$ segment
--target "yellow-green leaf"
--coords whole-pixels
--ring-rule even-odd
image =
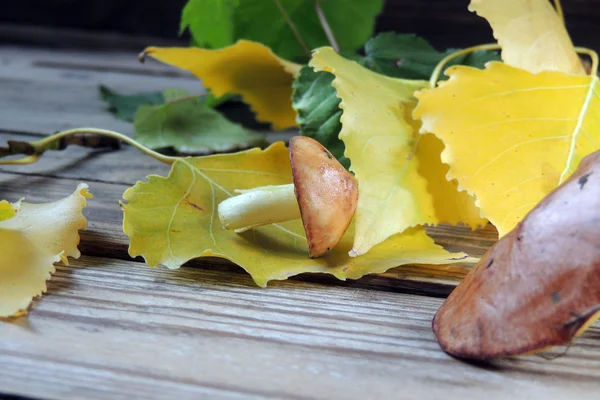
[[[258,121],[272,123],[274,129],[285,129],[296,125],[295,119],[296,115],[291,103],[292,85],[294,79],[299,73],[302,66],[277,57],[268,47],[258,43],[244,40],[240,40],[235,44],[226,48],[213,50],[197,48],[168,48],[150,47],[146,49],[144,53],[163,62],[189,71],[202,80],[203,85],[211,90],[213,94],[219,97],[229,93],[241,95],[244,101],[249,104],[255,113]]]
[[[345,155],[351,162],[350,170],[354,172],[359,184],[360,192],[356,215],[356,231],[351,255],[361,255],[391,236],[414,226],[444,222],[455,223],[461,221],[474,226],[483,223],[469,196],[465,194],[459,194],[453,182],[434,187],[446,178],[447,167],[440,163],[441,144],[431,137],[419,142],[418,124],[411,116],[416,100],[413,93],[429,84],[425,81],[396,79],[375,73],[352,61],[344,59],[330,48],[321,48],[315,52],[310,64],[318,71],[326,71],[336,75],[332,84],[341,100],[340,107],[343,111],[341,119],[342,129],[339,135],[346,145]],[[434,204],[442,205],[439,215]],[[435,201],[429,190],[440,198]]]
[[[133,257],[142,255],[150,266],[162,264],[170,268],[177,268],[189,260],[199,257],[214,256],[228,259],[245,269],[259,286],[265,286],[271,280],[280,280],[305,272],[329,273],[340,279],[357,278],[369,273],[382,272],[390,268],[409,263],[446,264],[465,260],[466,254],[450,254],[432,241],[420,227],[392,237],[363,256],[351,259],[347,254],[352,244],[352,231],[347,233],[337,247],[325,256],[317,259],[308,259],[308,249],[301,220],[263,226],[240,234],[223,229],[218,218],[217,207],[219,203],[233,195],[235,189],[244,190],[262,186],[292,183],[288,149],[279,141],[265,150],[254,149],[238,153],[181,159],[175,162],[168,177],[148,176],[148,182],[139,182],[123,194],[124,231],[130,238],[129,254]]]
[[[77,247],[79,243],[79,230],[87,228],[87,222],[82,213],[87,198],[91,197],[85,184],[80,184],[75,192],[70,196],[57,202],[45,204],[29,204],[20,201],[12,205],[6,202],[0,202],[0,317],[9,317],[27,309],[33,297],[40,295],[46,290],[46,282],[55,270],[54,263],[61,260],[66,263],[68,257],[78,258],[80,253]]]
[[[460,188],[474,195],[483,215],[496,225],[501,236],[510,231],[541,199],[562,182],[574,171],[584,156],[600,148],[600,98],[597,77],[579,76],[557,72],[544,72],[535,74],[497,62],[491,62],[484,71],[467,67],[452,67],[447,70],[450,79],[436,88],[417,93],[420,102],[413,115],[423,121],[422,132],[433,132],[446,146],[442,154],[442,161],[450,165],[449,177],[458,181]]]
[[[564,24],[548,0],[471,0],[469,10],[475,12],[489,22],[499,43],[502,47],[502,58],[505,63],[535,73],[543,71],[556,71],[584,75],[585,71],[575,51],[572,43]]]
[[[16,209],[14,208],[12,204],[7,201],[3,200],[4,201],[0,201],[0,221],[1,221],[14,217],[16,214]]]

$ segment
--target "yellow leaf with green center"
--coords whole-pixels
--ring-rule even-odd
[[[443,141],[446,147],[442,153],[442,161],[450,166],[449,177],[458,181],[459,187],[475,196],[482,215],[495,224],[501,237],[512,230],[535,205],[574,171],[583,157],[600,148],[600,97],[597,77],[581,76],[556,72],[544,72],[535,74],[497,62],[491,62],[484,71],[467,67],[452,67],[447,70],[450,79],[436,88],[417,93],[419,104],[413,115],[422,120],[422,132],[431,132]]]
[[[29,204],[20,201],[12,205],[4,201],[0,203],[0,317],[8,317],[19,313],[27,309],[33,297],[41,295],[46,289],[46,282],[55,270],[54,263],[61,260],[66,263],[68,257],[79,258],[80,253],[77,247],[80,240],[78,230],[86,228],[87,222],[82,213],[87,198],[91,197],[85,184],[81,184],[71,196],[57,202],[44,204]]]
[[[345,143],[345,155],[351,162],[350,170],[354,172],[360,188],[357,210],[355,215],[356,231],[351,255],[361,255],[391,236],[414,226],[444,222],[456,223],[461,222],[474,226],[484,223],[474,205],[473,199],[465,193],[459,193],[455,183],[446,182],[447,167],[440,162],[441,144],[434,138],[420,139],[418,122],[412,119],[412,111],[416,103],[414,92],[428,85],[426,81],[396,79],[375,73],[352,61],[344,59],[329,47],[316,50],[310,63],[317,71],[331,72],[335,77],[332,84],[341,100],[340,107],[344,111],[341,117],[342,129],[338,137]]]
[[[149,176],[147,182],[139,182],[123,194],[124,230],[130,240],[129,254],[133,257],[142,255],[150,266],[164,265],[176,269],[189,260],[200,257],[216,256],[230,260],[245,269],[259,286],[265,286],[271,280],[281,280],[304,272],[327,273],[342,279],[356,279],[366,274],[384,272],[390,268],[405,264],[445,264],[468,261],[464,253],[452,254],[435,244],[422,228],[413,228],[402,234],[396,235],[371,250],[368,254],[354,258],[347,256],[352,244],[352,227],[338,245],[324,257],[310,260],[303,226],[300,220],[262,226],[240,234],[224,229],[219,220],[217,209],[219,203],[235,194],[235,190],[245,190],[263,186],[288,184],[292,182],[288,149],[279,141],[265,150],[254,149],[238,153],[181,159],[175,162],[168,177]]]
[[[548,0],[472,0],[468,9],[475,12],[488,21],[494,31],[494,35],[502,47],[502,59],[507,64],[527,70],[533,73],[544,71],[558,71],[582,75],[586,74],[575,51],[571,40],[564,24]]]
[[[274,129],[284,129],[296,126],[296,115],[291,103],[292,85],[295,78],[299,73],[302,66],[277,57],[269,48],[259,43],[244,40],[240,40],[234,45],[221,49],[212,50],[192,47],[188,48],[170,48],[150,47],[146,49],[144,53],[163,62],[189,71],[202,80],[203,85],[211,90],[214,95],[219,97],[228,93],[239,94],[255,113],[258,121],[271,123]]]

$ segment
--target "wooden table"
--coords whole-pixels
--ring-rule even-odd
[[[63,152],[48,153],[37,165],[0,168],[0,198],[14,201],[25,195],[29,202],[47,202],[69,195],[81,180],[89,183],[94,196],[85,212],[90,228],[82,233],[81,249],[84,256],[69,267],[59,266],[48,286],[48,294],[36,302],[29,316],[0,322],[0,394],[39,398],[183,399],[188,398],[392,399],[399,398],[487,399],[600,398],[600,329],[595,326],[575,342],[565,356],[549,362],[538,356],[521,357],[478,366],[453,359],[439,349],[430,327],[434,313],[467,270],[464,266],[438,267],[408,266],[346,283],[322,276],[306,275],[258,289],[239,267],[217,260],[191,262],[179,270],[153,269],[127,255],[127,239],[121,228],[122,213],[117,202],[126,188],[150,174],[166,174],[169,168],[129,148],[111,152],[71,148]],[[132,134],[132,125],[113,118],[98,97],[98,84],[133,92],[178,87],[194,92],[202,89],[199,81],[158,63],[138,64],[135,53],[54,51],[30,48],[0,47],[0,142],[10,139],[31,140],[57,130],[88,125]],[[445,247],[479,256],[494,242],[497,233],[491,227],[475,232],[463,228],[439,227],[430,232]]]

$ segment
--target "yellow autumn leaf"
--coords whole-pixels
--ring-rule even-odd
[[[535,73],[543,71],[556,71],[584,75],[585,71],[575,51],[571,40],[564,24],[548,0],[471,0],[469,10],[475,12],[489,22],[502,49],[502,58],[505,63]]]
[[[422,228],[413,228],[402,234],[394,236],[361,257],[351,258],[347,254],[352,244],[352,227],[335,249],[323,257],[310,259],[303,226],[299,220],[263,226],[238,234],[223,228],[218,218],[217,205],[233,195],[235,190],[245,190],[263,186],[290,184],[292,180],[288,150],[281,141],[264,150],[254,149],[238,153],[181,159],[175,162],[168,177],[148,176],[148,182],[139,182],[123,194],[124,231],[130,238],[129,254],[133,257],[142,255],[150,266],[164,265],[170,268],[177,268],[189,260],[200,257],[214,256],[228,259],[245,269],[259,286],[265,286],[271,280],[282,280],[297,274],[308,272],[332,274],[340,279],[356,279],[366,274],[382,272],[390,268],[408,263],[445,264],[468,261],[463,253],[451,254],[433,242]]]
[[[571,174],[584,156],[600,148],[600,99],[597,77],[581,76],[556,72],[544,72],[535,74],[497,62],[492,62],[483,70],[467,67],[452,67],[447,70],[450,79],[436,88],[417,93],[419,104],[413,115],[422,120],[422,132],[432,132],[446,145],[441,160],[450,166],[449,177],[458,181],[459,187],[475,196],[483,216],[488,218],[498,229],[500,237],[510,231],[537,203]]]
[[[68,257],[79,258],[80,253],[77,247],[79,243],[79,230],[87,228],[87,222],[81,212],[86,205],[86,199],[91,197],[85,184],[80,184],[75,192],[70,196],[57,202],[45,204],[30,204],[20,201],[14,204],[0,201],[0,317],[9,317],[27,309],[33,297],[41,295],[46,289],[46,282],[55,270],[54,263],[61,260],[66,263]]]
[[[342,129],[338,137],[345,142],[345,156],[351,160],[350,170],[354,172],[360,188],[359,200],[355,216],[356,230],[351,256],[365,254],[373,247],[393,235],[414,226],[444,222],[456,223],[460,221],[476,226],[483,223],[472,199],[467,194],[458,192],[455,183],[447,182],[445,176],[448,168],[440,162],[440,152],[443,146],[434,138],[419,138],[419,124],[411,116],[416,100],[413,93],[429,84],[425,81],[395,79],[375,73],[350,60],[346,60],[330,48],[321,48],[314,53],[310,65],[318,71],[326,71],[336,75],[332,84],[341,100],[340,107],[344,110],[341,117]]]
[[[442,163],[441,154],[445,145],[435,136],[431,134],[425,134],[420,136],[415,158],[419,161],[418,171],[427,180],[427,188],[433,199],[436,221],[455,225],[462,223],[474,228],[486,225],[488,221],[480,216],[480,211],[475,204],[475,199],[464,191],[459,191],[457,180],[447,180],[449,168],[447,164]],[[420,132],[421,123],[410,118],[415,133]]]
[[[293,80],[298,74],[302,66],[277,57],[269,48],[259,43],[244,40],[240,40],[234,45],[220,49],[211,50],[192,47],[188,48],[174,48],[148,47],[143,53],[163,62],[189,71],[202,80],[203,85],[211,90],[214,95],[221,96],[228,93],[239,94],[255,113],[258,121],[272,123],[273,128],[279,130],[296,126],[296,115],[291,103],[292,87]]]

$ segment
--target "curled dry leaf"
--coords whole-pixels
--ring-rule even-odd
[[[433,330],[443,350],[459,357],[482,359],[541,351],[550,346],[566,343],[582,332],[599,316],[600,294],[600,151],[584,158],[575,174],[536,206],[516,228],[494,245],[451,294],[433,319]]]
[[[488,218],[497,228],[501,237],[512,229],[536,204],[570,175],[584,156],[600,148],[600,97],[597,77],[581,76],[556,72],[544,72],[535,74],[497,62],[490,62],[484,70],[458,66],[447,69],[450,79],[436,88],[416,93],[420,101],[413,115],[422,121],[421,133],[432,132],[446,145],[442,153],[442,161],[450,166],[448,177],[458,181],[459,188],[475,196],[483,217]]]
[[[249,104],[255,113],[258,121],[272,123],[274,129],[285,129],[296,125],[295,119],[296,115],[291,104],[292,84],[294,79],[299,73],[302,66],[277,57],[268,47],[258,43],[244,40],[240,40],[234,45],[221,49],[214,50],[195,48],[169,48],[149,47],[143,53],[163,62],[189,71],[202,80],[203,85],[211,90],[213,94],[219,97],[229,93],[241,95],[244,101]]]
[[[61,260],[68,265],[67,257],[80,258],[80,253],[77,247],[80,240],[78,230],[87,228],[87,222],[81,212],[86,205],[86,199],[91,197],[86,184],[80,184],[75,192],[70,196],[57,202],[45,204],[30,204],[20,201],[14,204],[0,201],[0,317],[8,317],[27,309],[33,297],[40,295],[46,290],[46,282],[54,271],[54,263]]]
[[[310,259],[303,225],[300,220],[269,224],[237,234],[222,227],[218,217],[217,206],[238,191],[247,191],[258,187],[292,184],[292,177],[288,149],[280,141],[264,150],[254,149],[236,153],[182,159],[175,162],[168,177],[148,176],[148,182],[139,182],[123,194],[124,230],[130,240],[129,254],[133,257],[142,255],[150,266],[165,265],[170,268],[177,268],[193,258],[212,256],[228,259],[245,269],[259,286],[265,286],[271,280],[281,280],[304,272],[327,273],[341,279],[357,279],[367,274],[383,272],[393,267],[408,264],[445,264],[474,261],[462,253],[452,254],[435,244],[422,228],[415,228],[390,238],[362,257],[350,258],[347,253],[351,249],[354,227],[350,227],[338,245],[323,257]]]
[[[585,75],[585,71],[575,51],[571,40],[564,24],[548,0],[472,0],[468,9],[489,21],[498,42],[502,47],[502,57],[504,62],[512,66],[521,68],[533,73],[544,71],[557,71],[581,75]]]
[[[360,192],[356,216],[356,229],[353,248],[350,254],[354,256],[363,254],[392,235],[418,225],[445,222],[453,223],[462,222],[472,226],[483,224],[472,198],[465,193],[459,193],[455,184],[446,180],[447,167],[440,162],[440,152],[443,146],[435,137],[419,138],[419,124],[410,117],[416,102],[413,92],[426,86],[429,82],[414,80],[403,80],[380,75],[338,55],[330,48],[321,48],[316,51],[310,64],[318,71],[326,71],[336,75],[332,84],[341,100],[340,107],[343,111],[341,118],[342,129],[339,135],[346,147],[345,155],[351,162],[350,170],[354,172],[359,184]]]

